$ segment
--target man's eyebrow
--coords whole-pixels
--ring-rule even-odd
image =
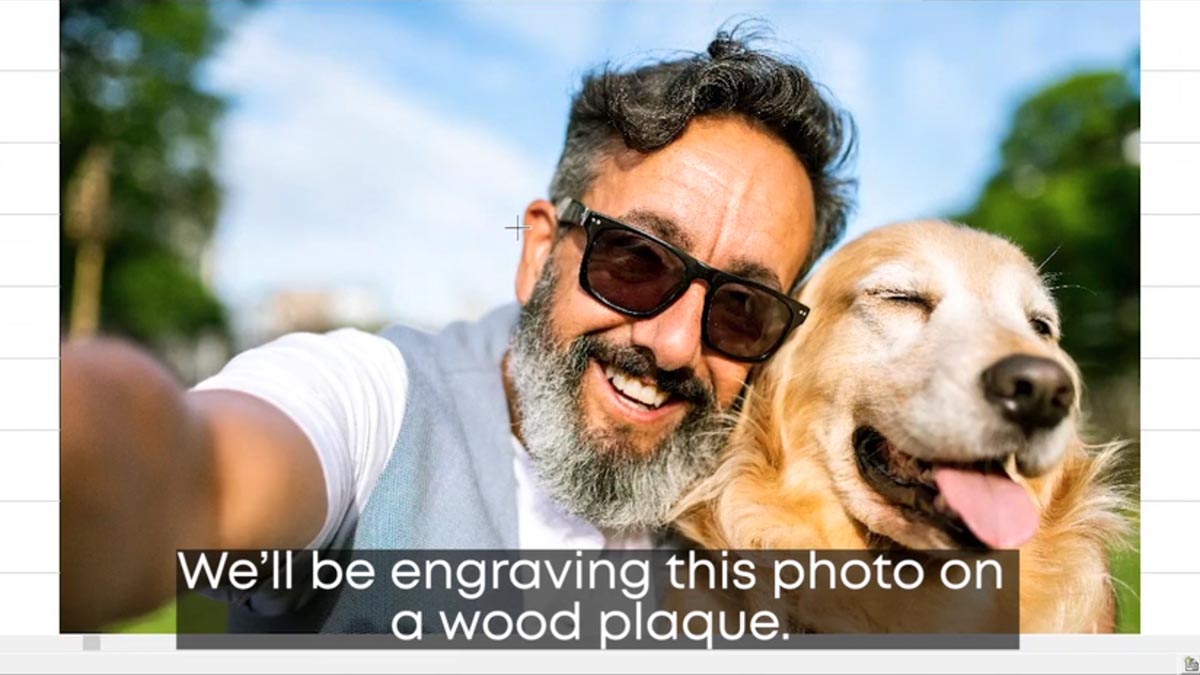
[[[783,288],[782,284],[776,273],[763,264],[742,258],[738,258],[725,270],[731,274],[737,275],[759,283],[778,291],[782,292]]]
[[[636,209],[620,217],[621,221],[647,231],[679,248],[691,252],[693,242],[686,232],[673,219],[651,211]]]
[[[621,221],[647,231],[679,248],[691,253],[692,241],[686,231],[670,218],[651,211],[636,209],[620,216]],[[736,258],[732,264],[724,269],[728,273],[743,277],[777,290],[782,290],[782,284],[776,273],[763,264],[743,258]]]

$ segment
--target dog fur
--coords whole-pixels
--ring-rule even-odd
[[[1106,554],[1126,536],[1126,497],[1113,485],[1112,474],[1121,443],[1091,446],[1080,440],[1078,395],[1068,417],[1055,428],[1030,435],[1014,432],[980,393],[980,373],[997,360],[1016,353],[1052,359],[1067,369],[1079,393],[1079,370],[1058,345],[1059,321],[1053,299],[1031,261],[1015,246],[999,237],[943,221],[918,221],[876,229],[836,252],[803,287],[799,298],[813,309],[811,317],[758,374],[744,401],[738,423],[718,470],[694,489],[677,508],[676,529],[702,547],[713,549],[961,549],[948,533],[889,502],[859,475],[851,439],[857,425],[871,424],[911,456],[935,462],[1005,461],[1008,475],[1031,495],[1040,519],[1035,535],[1020,548],[1020,624],[1022,632],[1107,632],[1113,630],[1115,601]],[[894,629],[883,616],[876,627]]]

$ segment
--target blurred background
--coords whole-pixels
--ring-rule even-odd
[[[233,354],[287,332],[354,325],[372,330],[394,320],[433,328],[510,301],[519,246],[513,227],[528,201],[545,195],[564,134],[570,97],[584,72],[607,61],[628,65],[702,49],[729,19],[763,18],[774,30],[770,48],[800,58],[859,124],[859,203],[847,238],[888,222],[916,217],[948,216],[1013,238],[1049,273],[1065,319],[1064,342],[1085,373],[1091,440],[1137,439],[1139,326],[1138,7],[1134,1],[878,2],[252,2],[221,0],[212,2],[74,2],[62,4],[62,299],[64,331],[76,336],[100,332],[128,336],[155,351],[189,383],[215,372]],[[1122,631],[1138,630],[1137,550],[1114,553]],[[1137,443],[1128,449],[1124,480],[1137,491]],[[127,629],[170,630],[170,611]]]

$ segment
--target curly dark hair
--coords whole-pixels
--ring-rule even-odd
[[[823,87],[814,81],[802,65],[749,45],[759,38],[756,32],[745,33],[741,24],[728,31],[721,29],[703,54],[652,63],[622,73],[607,65],[585,76],[571,108],[564,147],[549,190],[553,202],[565,197],[582,198],[596,177],[598,161],[619,136],[626,147],[644,154],[664,147],[683,134],[691,120],[706,115],[739,114],[759,124],[786,142],[800,159],[812,181],[816,214],[814,240],[799,281],[819,256],[832,247],[843,234],[854,199],[856,180],[843,174],[855,151],[855,127],[851,117],[829,100]]]

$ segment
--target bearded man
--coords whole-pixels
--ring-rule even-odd
[[[735,34],[719,33],[704,54],[646,65],[627,72],[601,70],[585,78],[571,108],[565,144],[548,196],[528,204],[514,305],[499,308],[478,322],[453,324],[435,335],[396,325],[375,336],[355,330],[290,335],[237,356],[217,375],[186,392],[154,361],[119,341],[67,344],[63,352],[63,627],[80,631],[152,608],[174,593],[176,549],[599,549],[652,547],[662,535],[673,503],[712,468],[739,400],[755,369],[803,322],[808,310],[788,296],[810,266],[843,232],[854,182],[841,174],[853,144],[853,127],[799,64],[753,48]],[[234,595],[233,625],[257,631],[299,625],[306,598],[263,589]]]

